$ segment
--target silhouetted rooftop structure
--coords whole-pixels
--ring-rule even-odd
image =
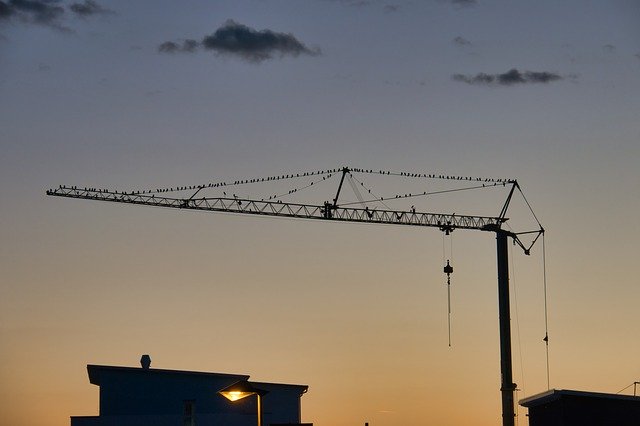
[[[301,425],[301,410],[300,397],[308,391],[308,386],[304,385],[255,382],[248,382],[249,375],[158,369],[150,368],[150,358],[144,358],[141,368],[98,365],[87,365],[90,383],[100,386],[99,407],[99,416],[71,416],[71,426],[206,426],[211,425],[240,426],[255,426],[257,416],[257,399],[249,397],[233,402],[218,394],[219,391],[236,383],[245,382],[264,393],[262,397],[262,412],[265,426],[280,424]]]
[[[561,390],[554,389],[520,400],[520,405],[528,408],[529,426],[636,426],[640,425],[640,397],[615,394],[598,393],[572,390]]]

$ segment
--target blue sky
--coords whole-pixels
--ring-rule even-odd
[[[469,397],[483,424],[495,424],[499,411],[493,245],[490,238],[460,232],[455,237],[459,346],[451,352],[442,341],[441,290],[441,235],[430,233],[166,212],[46,198],[43,191],[61,184],[126,189],[176,186],[344,166],[518,179],[547,231],[554,386],[613,392],[639,378],[636,334],[638,292],[637,242],[640,229],[632,214],[640,207],[640,79],[640,4],[636,1],[351,1],[329,0],[28,2],[0,1],[0,174],[1,206],[0,395],[16,409],[0,410],[1,423],[63,425],[71,414],[92,414],[97,398],[84,375],[84,363],[134,364],[144,350],[165,367],[248,373],[255,379],[306,383],[305,419],[320,425],[347,425],[376,418],[376,424],[461,424],[435,409],[420,411],[418,401],[443,399],[442,406],[454,405],[460,388],[472,376],[479,395]],[[527,395],[547,389],[541,338],[540,252],[520,259],[522,351],[529,359]],[[357,371],[360,377],[378,375],[392,388],[405,384],[398,377],[415,377],[413,399],[390,398],[375,379],[366,398],[348,404],[339,400],[338,383],[351,382],[336,371]],[[240,302],[265,322],[265,332],[255,336],[249,319],[229,329],[215,325],[215,313]],[[51,401],[37,423],[23,421],[9,388],[30,399],[45,391]],[[205,47],[203,41],[225,28],[250,34],[260,45]],[[231,359],[214,348],[254,338],[261,343],[264,357]],[[215,328],[217,339],[187,338],[188,356],[169,344],[184,329],[205,330]],[[13,372],[25,370],[31,361],[39,365],[32,376],[46,375],[46,387],[37,391]],[[304,321],[294,326],[272,311],[284,303],[271,289]],[[182,47],[184,40],[196,40],[192,52],[158,50],[167,41]],[[36,5],[59,9],[46,16],[33,13]],[[407,358],[400,362],[391,354],[401,346]],[[50,356],[20,356],[37,348]],[[418,378],[434,375],[433,388]],[[241,285],[242,292],[227,288],[229,281]],[[268,42],[268,34],[290,44]]]

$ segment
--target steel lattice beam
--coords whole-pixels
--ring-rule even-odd
[[[57,189],[47,191],[47,195],[54,196],[150,206],[183,209],[297,218],[400,225],[435,227],[445,230],[466,229],[493,231],[500,228],[508,218],[419,212],[412,210],[406,211],[335,207],[331,204],[319,205],[300,204],[270,201],[235,198],[172,198],[139,193],[125,193],[83,188],[61,186]]]

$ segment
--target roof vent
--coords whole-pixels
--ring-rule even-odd
[[[145,354],[141,356],[140,363],[143,369],[149,369],[151,364],[151,360],[150,355],[146,354]]]

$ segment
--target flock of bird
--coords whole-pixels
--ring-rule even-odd
[[[231,182],[224,181],[198,185],[183,186],[134,191],[122,191],[93,188],[85,188],[80,190],[101,194],[134,195],[158,194],[182,191],[197,191],[190,197],[193,198],[201,190],[209,188],[218,188],[291,179],[318,176],[323,178],[315,181],[307,182],[303,187],[291,189],[286,193],[268,196],[268,200],[278,199],[285,195],[289,195],[310,187],[317,183],[330,178],[336,173],[348,173],[350,177],[354,173],[360,173],[428,179],[440,179],[483,183],[481,187],[503,185],[517,183],[511,179],[499,179],[449,175],[420,173],[400,172],[342,167],[342,168],[314,171],[292,174],[287,174],[258,178],[238,180]],[[419,193],[378,197],[371,201],[380,201],[430,195],[431,194],[425,191]],[[69,187],[61,185],[59,190],[79,190],[76,186]],[[234,193],[233,198],[238,198]],[[47,192],[54,192],[52,189]],[[363,183],[359,182],[363,187]]]

